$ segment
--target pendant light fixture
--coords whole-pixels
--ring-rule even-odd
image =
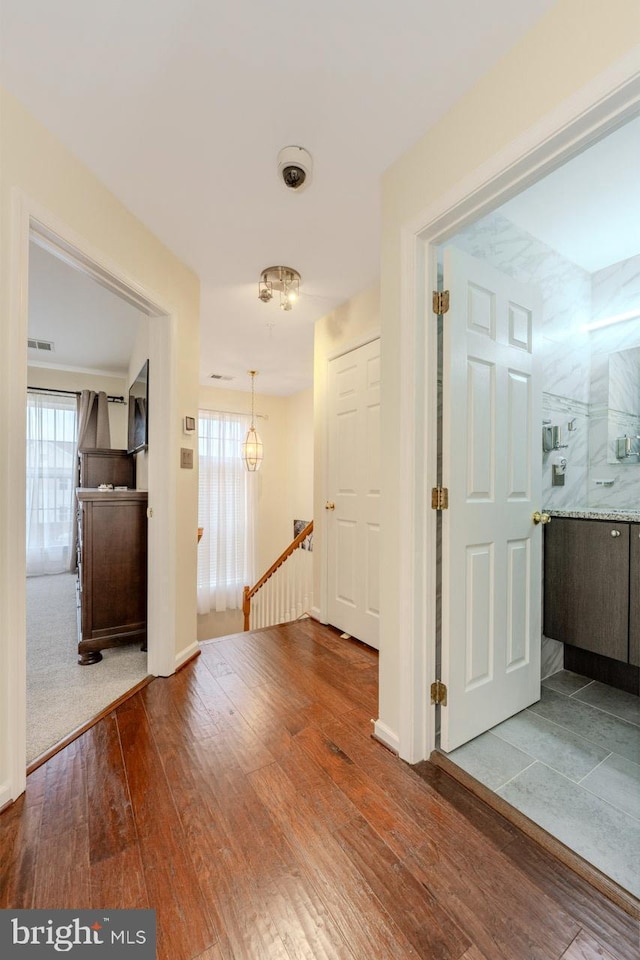
[[[255,472],[259,470],[263,459],[263,445],[254,425],[254,396],[255,378],[258,372],[254,370],[247,371],[251,377],[251,424],[243,444],[242,445],[242,456],[246,469],[250,472]]]

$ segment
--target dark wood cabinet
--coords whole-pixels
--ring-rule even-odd
[[[97,662],[103,658],[99,650],[133,642],[146,644],[147,596],[147,491],[104,491],[82,488],[77,490],[78,512],[78,535],[79,663],[85,665]]]
[[[630,598],[629,663],[640,668],[640,524],[632,523],[630,527],[630,574],[629,578]]]
[[[114,486],[123,486],[131,489],[135,489],[135,457],[125,450],[94,448],[79,450],[80,471],[79,484],[81,488],[97,488],[102,484],[110,484]]]
[[[544,632],[546,636],[616,660],[627,662],[629,650],[629,608],[630,524],[625,522],[554,517],[545,530],[544,591]]]

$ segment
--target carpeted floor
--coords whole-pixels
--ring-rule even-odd
[[[146,652],[140,651],[138,643],[103,651],[103,662],[80,667],[77,662],[77,636],[75,574],[63,574],[27,578],[27,764],[32,761],[79,726],[85,723],[147,676]]]

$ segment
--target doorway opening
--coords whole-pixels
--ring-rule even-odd
[[[6,500],[16,505],[7,525],[6,557],[12,585],[6,604],[7,643],[5,685],[7,763],[8,777],[2,788],[2,802],[13,800],[24,791],[26,780],[26,690],[25,557],[26,421],[24,410],[27,381],[28,304],[29,254],[32,240],[139,309],[148,320],[148,359],[161,388],[150,394],[148,483],[149,497],[155,507],[154,522],[148,525],[148,634],[147,673],[153,676],[169,675],[175,671],[176,591],[166,586],[175,584],[175,557],[171,547],[175,543],[176,519],[172,449],[165,438],[170,435],[176,388],[175,378],[176,320],[155,295],[74,234],[64,223],[22,194],[16,196],[13,242],[14,256],[9,285],[13,316],[9,349],[15,360],[7,385],[8,409],[11,425],[12,454],[7,471]]]
[[[88,566],[83,557],[77,486],[97,487],[115,479],[133,490],[147,489],[147,470],[139,457],[139,469],[128,449],[128,391],[137,357],[146,350],[146,315],[86,273],[76,269],[32,238],[29,251],[29,293],[27,393],[27,540],[26,544],[27,652],[27,764],[30,768],[147,677],[147,656],[139,641],[109,647],[90,670],[79,666],[78,644],[88,604]],[[129,550],[106,566],[96,586],[114,612],[137,602],[131,594],[131,578],[139,581],[146,607],[146,576],[133,569],[126,582],[112,583],[115,566],[134,562]],[[93,473],[83,478],[80,467],[93,447],[100,450],[99,464],[119,466],[122,476]],[[98,554],[108,549],[104,540],[93,545]],[[98,412],[100,393],[105,401]]]
[[[550,516],[547,543],[554,542],[552,583],[545,583],[545,631],[530,638],[539,645],[541,694],[522,703],[522,710],[451,751],[448,758],[636,897],[640,895],[640,873],[629,851],[640,835],[640,661],[634,647],[636,582],[631,576],[632,546],[640,530],[640,440],[640,309],[640,242],[634,215],[640,202],[634,176],[640,144],[640,120],[633,119],[528,189],[452,236],[446,246],[539,289],[543,300],[540,339],[542,417],[531,422],[534,480],[543,489],[539,510]],[[621,643],[616,654],[609,625],[620,611],[611,609],[604,628],[579,616],[590,600],[582,577],[576,577],[577,562],[560,563],[578,537],[588,552],[592,530],[604,531],[602,543],[627,550],[619,565],[617,581],[626,580]],[[614,564],[609,552],[600,558],[592,553],[590,562],[606,571]],[[508,451],[496,450],[495,470],[508,465]],[[605,585],[598,604],[617,602]],[[445,361],[441,378],[451,376]],[[535,564],[531,577],[544,573]],[[518,420],[523,434],[530,428]],[[471,544],[479,556],[481,543]],[[444,633],[442,644],[453,643]]]

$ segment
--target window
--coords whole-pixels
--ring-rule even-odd
[[[70,570],[72,559],[70,555],[73,529],[76,443],[76,398],[49,394],[29,393],[27,397],[27,462],[26,477],[27,575],[55,574]]]
[[[249,416],[201,410],[199,414],[199,514],[198,525],[205,529],[198,550],[198,614],[242,608],[243,586],[253,584],[255,545],[255,504],[257,475],[247,472],[241,459],[241,446],[250,424]]]

